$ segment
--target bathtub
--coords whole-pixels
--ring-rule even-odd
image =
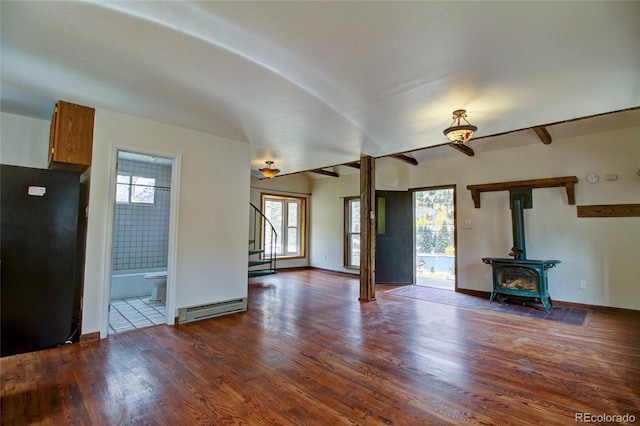
[[[154,268],[131,270],[127,270],[113,271],[111,283],[111,300],[133,297],[151,296],[152,286],[144,280],[144,275],[153,272],[166,271],[166,267],[164,268]]]

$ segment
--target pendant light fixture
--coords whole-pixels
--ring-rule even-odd
[[[266,161],[267,167],[266,167],[259,169],[263,176],[269,179],[271,179],[281,172],[280,171],[279,169],[275,168],[274,163],[273,161]]]
[[[466,110],[462,109],[453,111],[453,120],[450,126],[446,129],[443,132],[452,143],[463,143],[468,141],[473,135],[476,130],[477,132],[477,127],[470,124],[466,119]],[[460,124],[460,119],[464,120],[467,124]]]

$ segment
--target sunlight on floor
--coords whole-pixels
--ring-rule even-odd
[[[416,274],[416,285],[423,286],[432,287],[442,289],[451,290],[455,290],[455,281],[452,279],[444,279],[425,277],[420,274]]]

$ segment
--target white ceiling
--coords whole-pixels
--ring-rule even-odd
[[[450,124],[453,109],[467,108],[469,122],[478,126],[478,137],[640,106],[640,2],[396,2],[339,1],[277,2],[217,2],[137,1],[113,2],[1,1],[1,108],[6,112],[49,119],[56,99],[143,117],[250,143],[254,170],[272,158],[285,174],[355,161],[363,154],[377,157],[445,143],[442,130]],[[463,155],[449,149],[450,155]]]

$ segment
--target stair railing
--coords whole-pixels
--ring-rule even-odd
[[[277,233],[275,228],[269,220],[254,204],[250,202],[253,213],[253,235],[251,239],[253,249],[260,248],[263,250],[262,254],[263,258],[269,260],[269,269],[276,271],[276,259]],[[265,247],[257,247],[258,237],[260,237],[260,241],[264,244],[262,236],[271,231],[270,245],[269,243],[269,250],[266,250]],[[261,235],[257,234],[266,228],[266,232]]]

